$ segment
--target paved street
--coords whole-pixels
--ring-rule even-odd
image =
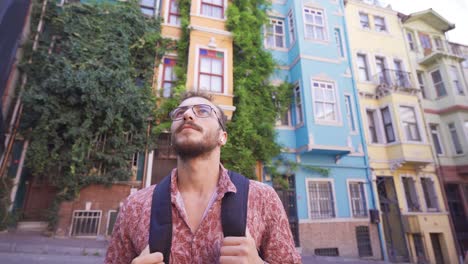
[[[10,253],[0,252],[0,263],[5,264],[67,264],[103,264],[104,257],[88,256],[82,256],[60,255],[32,254],[24,253]]]

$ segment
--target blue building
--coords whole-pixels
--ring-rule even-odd
[[[283,148],[280,160],[300,165],[293,173],[284,171],[289,183],[289,190],[282,190],[276,186],[288,212],[292,230],[298,247],[306,254],[377,258],[381,258],[378,220],[375,216],[373,195],[357,99],[357,91],[353,78],[346,31],[343,1],[333,0],[275,0],[269,13],[270,23],[264,29],[264,44],[279,64],[278,69],[272,79],[273,84],[288,80],[293,86],[293,99],[288,113],[279,119],[277,125],[277,141]],[[318,171],[313,167],[325,169],[328,173]],[[265,181],[271,180],[266,176]]]

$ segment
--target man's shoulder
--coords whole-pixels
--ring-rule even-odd
[[[269,196],[276,194],[276,193],[273,188],[269,185],[255,180],[249,180],[249,193],[252,195]]]
[[[151,202],[154,189],[156,185],[151,185],[151,186],[141,189],[134,193],[130,195],[127,199],[127,205],[134,206],[148,204],[146,203]]]

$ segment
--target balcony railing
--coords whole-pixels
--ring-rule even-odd
[[[460,60],[460,62],[464,60],[464,57],[461,48],[457,45],[444,40],[434,40],[431,46],[425,46],[427,47],[420,46],[416,47],[412,50],[417,53],[417,58],[419,59],[419,63],[424,64],[429,64],[434,61],[441,56],[445,56]]]
[[[373,79],[380,89],[385,90],[408,89],[415,89],[411,77],[411,73],[403,71],[386,69],[384,71],[374,75]]]

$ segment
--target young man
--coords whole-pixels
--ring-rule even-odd
[[[228,172],[220,163],[221,147],[228,141],[225,126],[226,117],[220,108],[213,104],[207,95],[194,93],[187,93],[177,108],[172,111],[170,115],[173,122],[171,128],[173,146],[178,156],[177,167],[171,173],[170,193],[172,206],[172,243],[170,257],[171,263],[293,263],[300,263],[300,257],[295,248],[286,214],[279,198],[271,187],[256,181],[249,181],[246,237],[224,237],[220,216],[222,199],[227,192],[236,192],[236,187],[230,179]],[[114,228],[113,235],[107,253],[105,263],[146,264],[164,263],[163,255],[159,252],[149,253],[148,244],[152,197],[155,185],[139,191],[129,197],[120,211]],[[259,255],[260,251],[263,259]]]

